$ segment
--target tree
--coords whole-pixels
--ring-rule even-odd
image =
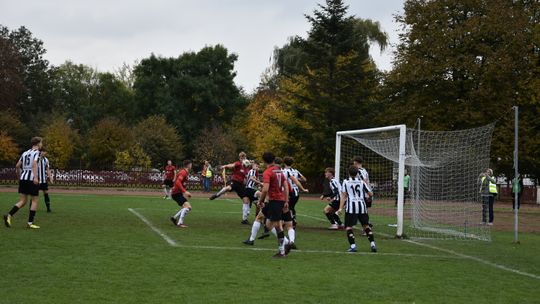
[[[153,115],[139,122],[134,128],[134,133],[136,140],[145,152],[152,160],[153,165],[156,167],[161,167],[165,164],[166,160],[170,159],[178,163],[183,159],[184,151],[183,139],[178,133],[175,127],[168,124],[164,116],[158,115]]]
[[[423,114],[422,126],[435,130],[447,130],[462,129],[491,123],[501,118],[495,131],[491,156],[493,164],[507,174],[511,176],[512,144],[512,119],[507,119],[512,106],[529,104],[532,99],[530,88],[538,62],[538,46],[533,39],[534,28],[539,22],[540,3],[536,1],[472,0],[467,1],[449,0],[426,1],[410,0],[405,2],[404,14],[396,17],[405,30],[401,35],[395,58],[395,68],[385,77],[384,102],[379,105],[386,110],[381,115],[382,121],[405,122],[412,125],[417,117]],[[524,115],[523,125],[536,125]],[[530,136],[537,142],[538,132],[530,132]]]
[[[18,101],[23,88],[23,68],[19,53],[14,44],[10,40],[5,37],[0,36],[0,75],[3,75],[0,78],[0,107],[5,110],[17,111],[18,107]]]
[[[80,143],[80,136],[76,130],[72,129],[65,116],[60,115],[52,119],[50,123],[46,124],[42,131],[45,146],[48,152],[48,157],[52,166],[59,169],[67,169],[74,153],[77,147]]]
[[[348,8],[341,0],[327,0],[325,6],[319,5],[319,9],[314,11],[312,16],[305,16],[311,25],[307,38],[297,37],[290,39],[289,44],[275,52],[275,60],[278,73],[278,96],[283,100],[283,104],[291,119],[282,122],[281,126],[290,141],[300,143],[295,147],[289,146],[285,151],[307,161],[299,163],[309,175],[319,171],[321,165],[333,163],[334,151],[333,151],[335,132],[339,130],[367,127],[372,118],[371,106],[379,83],[380,74],[369,54],[369,46],[376,41],[383,50],[387,44],[387,36],[380,28],[379,24],[370,20],[365,20],[346,15]]]
[[[215,123],[219,124],[227,122],[243,108],[245,100],[234,83],[234,63],[237,59],[236,54],[229,54],[228,50],[220,45],[205,47],[198,52],[187,52],[176,58],[161,58],[153,55],[143,60],[134,68],[135,80],[134,86],[138,117],[162,114],[182,134],[189,134],[193,136],[184,138],[188,158],[193,150],[193,141],[202,129]]]
[[[0,165],[5,166],[14,166],[17,161],[19,150],[18,146],[14,142],[10,136],[6,133],[0,130]]]
[[[88,149],[89,167],[99,169],[111,169],[116,159],[116,153],[120,151],[125,151],[131,148],[134,144],[134,139],[131,130],[125,126],[116,119],[112,118],[104,118],[93,127],[88,134]]]
[[[20,121],[20,119],[11,111],[0,111],[0,130],[9,135],[16,144],[21,147],[27,147],[30,143],[30,139],[32,135],[28,127]]]
[[[140,145],[136,144],[131,149],[123,151],[116,152],[116,159],[114,165],[117,170],[122,170],[127,171],[137,169],[146,169],[150,168],[151,164],[151,159],[144,151]]]
[[[228,163],[237,158],[237,147],[233,141],[229,140],[227,135],[220,126],[212,126],[204,129],[200,133],[198,137],[195,141],[195,149],[194,153],[195,157],[195,163],[201,163],[205,160],[207,160],[214,164],[223,164]]]

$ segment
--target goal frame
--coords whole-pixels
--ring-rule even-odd
[[[404,180],[405,163],[406,153],[406,125],[402,124],[400,125],[396,125],[376,128],[340,131],[336,132],[335,168],[335,175],[339,178],[340,174],[341,152],[341,140],[343,136],[365,134],[399,130],[399,150],[398,173],[398,184],[397,207],[397,221],[396,238],[403,238],[403,224],[404,202],[404,190],[403,186]]]

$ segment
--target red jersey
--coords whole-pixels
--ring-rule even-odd
[[[246,176],[247,172],[251,169],[247,167],[244,167],[242,163],[239,161],[238,161],[234,163],[234,166],[232,176],[232,180],[235,181],[242,183],[244,183]]]
[[[264,171],[263,176],[263,183],[269,183],[269,189],[268,194],[269,200],[274,201],[286,201],[285,187],[286,179],[285,175],[279,166],[274,165],[269,167]]]
[[[165,168],[165,175],[164,179],[167,180],[173,180],[174,176],[174,171],[175,173],[176,167],[173,165],[166,165]]]
[[[178,173],[174,182],[174,185],[172,189],[171,194],[184,193],[187,191],[185,186],[185,182],[187,181],[188,176],[188,172],[186,169],[182,169]]]

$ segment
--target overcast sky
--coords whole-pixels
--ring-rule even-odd
[[[113,71],[124,63],[130,64],[152,54],[176,57],[186,51],[196,51],[207,45],[223,44],[231,52],[238,54],[236,83],[250,93],[258,84],[262,73],[269,65],[269,60],[275,46],[282,46],[291,35],[306,36],[309,25],[303,14],[310,14],[317,5],[325,0],[152,0],[96,0],[92,1],[58,0],[32,0],[22,1],[0,0],[0,23],[12,29],[24,25],[38,38],[44,42],[47,53],[45,57],[56,66],[67,60],[92,66],[101,71]],[[380,22],[384,31],[388,33],[392,44],[397,43],[397,26],[392,15],[402,12],[403,0],[346,0],[352,14],[365,19],[369,18]],[[391,69],[392,47],[381,54],[378,47],[373,47],[370,52],[380,68],[386,70]]]

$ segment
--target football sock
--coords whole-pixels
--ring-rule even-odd
[[[216,197],[218,197],[222,195],[227,191],[226,187],[222,188],[217,194],[216,192]]]
[[[178,219],[180,216],[182,212],[183,208],[179,210],[174,216],[175,219]]]
[[[184,223],[184,218],[186,217],[190,210],[189,208],[182,208],[181,212],[180,213],[180,217],[178,223],[178,225],[180,225]]]
[[[277,232],[278,241],[278,245],[279,251],[282,255],[283,254],[285,253],[284,242],[284,232],[282,231],[278,231],[280,232]]]
[[[350,245],[351,245],[351,248],[355,248],[356,247],[354,234],[352,229],[348,229],[350,230],[346,230],[347,237]]]
[[[364,230],[366,233],[367,237],[370,242],[374,242],[374,236],[372,231],[370,227],[369,226],[364,229]]]
[[[249,238],[250,241],[254,241],[258,232],[260,228],[261,224],[259,221],[254,221],[253,225],[252,226],[251,234]]]
[[[341,226],[342,224],[343,226],[343,224],[340,218],[337,214],[334,213],[333,216],[334,214],[334,220],[337,224]]]
[[[271,233],[275,236],[278,237],[278,234],[275,228],[275,227],[271,229]]]
[[[264,226],[264,233],[268,233],[269,231],[268,227],[265,225]],[[266,223],[267,221],[266,217],[265,219],[264,217],[263,223]]]
[[[295,230],[291,228],[291,229],[288,230],[288,238],[291,243],[294,243],[295,241]]]
[[[50,203],[50,201],[49,194],[47,193],[44,194],[45,202],[46,204]]]
[[[247,219],[249,215],[250,207],[249,209],[249,204],[242,204],[242,220],[247,220]]]
[[[30,210],[29,213],[28,223],[29,225],[33,223],[36,212],[35,210]]]
[[[20,208],[15,205],[13,207],[9,212],[9,213],[12,217]]]
[[[331,224],[336,224],[335,221],[335,216],[334,218],[333,214],[327,213],[325,214],[327,218]]]
[[[169,196],[167,187],[163,188],[163,189],[165,196]]]

